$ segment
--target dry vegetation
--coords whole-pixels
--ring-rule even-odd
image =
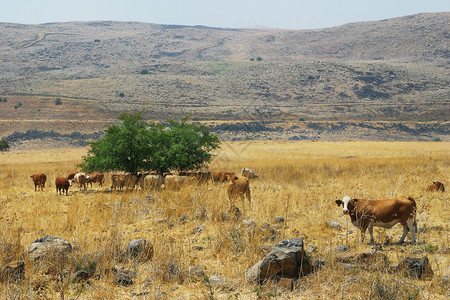
[[[449,273],[449,193],[426,193],[424,188],[434,180],[449,184],[449,143],[397,142],[292,142],[251,141],[245,142],[225,142],[210,166],[212,170],[226,170],[238,172],[244,166],[256,170],[261,178],[251,182],[253,200],[251,209],[245,209],[243,219],[252,218],[257,225],[255,231],[242,223],[242,219],[235,222],[224,221],[223,214],[229,207],[224,186],[211,184],[184,188],[178,192],[160,191],[148,195],[141,192],[108,193],[95,186],[86,193],[72,187],[68,196],[56,196],[54,178],[73,170],[87,149],[65,149],[23,150],[0,153],[0,265],[22,257],[24,246],[47,234],[59,236],[71,242],[74,248],[66,265],[56,264],[45,271],[33,268],[27,261],[25,281],[18,283],[0,284],[0,299],[54,299],[66,297],[76,299],[132,299],[177,299],[252,299],[277,297],[283,299],[334,299],[342,297],[356,299],[449,299],[449,284],[441,279]],[[337,262],[328,250],[339,245],[347,245],[353,249],[361,249],[369,246],[361,244],[359,231],[350,224],[348,238],[346,232],[346,218],[333,201],[346,195],[372,199],[400,195],[411,195],[417,200],[420,230],[419,245],[383,245],[386,260],[370,266],[356,265],[350,268]],[[292,291],[245,282],[243,273],[264,256],[264,249],[282,240],[303,237],[313,259],[326,259],[325,266],[311,275],[301,278]],[[436,276],[430,280],[418,280],[387,272],[384,264],[394,265],[407,256],[420,257],[427,255]],[[120,254],[129,242],[138,238],[148,239],[154,245],[155,253],[152,261],[143,264],[120,259]],[[134,284],[128,287],[116,286],[104,272],[114,266],[126,268],[138,272]],[[88,266],[96,261],[96,275],[84,284],[69,282],[66,275],[78,266]],[[375,241],[382,243],[386,240],[397,241],[401,235],[401,225],[389,230],[374,229]],[[48,180],[45,192],[36,192],[29,176],[39,172],[47,173]],[[202,268],[206,278],[190,276],[188,271],[193,265]],[[215,276],[228,279],[224,284],[206,284],[205,278],[212,280]],[[326,225],[326,221],[337,221],[345,230],[338,231]],[[285,217],[285,223],[274,223],[275,216]]]

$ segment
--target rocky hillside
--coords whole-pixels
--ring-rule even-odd
[[[193,119],[211,122],[240,123],[257,122],[290,128],[289,124],[296,121],[317,122],[419,122],[438,122],[445,131],[430,132],[431,136],[447,139],[450,110],[449,48],[450,12],[416,15],[380,21],[355,23],[315,30],[233,29],[164,25],[128,22],[79,22],[32,25],[0,23],[0,58],[0,98],[8,100],[0,102],[0,136],[7,137],[16,131],[23,132],[34,129],[67,133],[68,122],[83,122],[82,126],[73,128],[77,132],[90,134],[103,129],[104,125],[114,121],[120,112],[146,110],[145,117],[151,120],[162,120],[192,113]],[[391,133],[371,135],[366,132],[359,135],[344,131],[332,133],[342,139],[380,138]],[[300,132],[279,135],[267,130],[261,138],[291,138],[305,135]],[[430,136],[400,134],[393,139],[429,139]],[[331,138],[314,131],[311,136],[317,138]],[[48,120],[58,125],[42,126]],[[235,136],[232,130],[223,137]],[[407,123],[407,127],[414,128],[416,124]],[[242,138],[255,138],[251,133]]]

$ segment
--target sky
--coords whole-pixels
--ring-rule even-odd
[[[0,0],[0,22],[28,24],[75,21],[132,21],[161,24],[180,25],[200,25],[213,27],[234,28],[251,28],[312,29],[331,27],[353,22],[368,21],[373,21],[427,12],[450,12],[450,0],[76,0]]]

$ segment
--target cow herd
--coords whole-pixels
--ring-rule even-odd
[[[247,198],[249,207],[251,204],[250,179],[255,179],[259,177],[253,170],[244,167],[241,171],[241,176],[237,176],[235,173],[223,171],[182,171],[174,173],[166,173],[162,175],[152,172],[135,174],[111,174],[111,191],[128,191],[139,188],[143,191],[147,191],[164,189],[174,191],[180,190],[182,186],[193,185],[210,182],[221,183],[229,182],[226,188],[230,204],[230,209],[234,207],[234,199],[240,198],[245,208],[244,198]],[[416,201],[411,197],[397,197],[379,200],[353,199],[346,195],[342,200],[335,201],[338,206],[343,205],[343,214],[349,215],[353,225],[361,230],[363,242],[365,232],[368,228],[370,236],[370,242],[374,243],[373,227],[391,228],[399,222],[403,227],[403,234],[399,242],[403,243],[407,233],[411,231],[411,241],[415,244],[417,231],[416,210]],[[105,180],[105,174],[97,172],[89,174],[78,172],[72,172],[66,177],[56,177],[55,184],[57,194],[68,194],[68,190],[72,183],[78,183],[78,188],[86,190],[88,184],[98,183],[101,188]],[[44,189],[47,177],[44,173],[31,175],[36,191]],[[435,191],[444,192],[446,187],[440,182],[435,180],[432,185],[427,187],[425,191]]]

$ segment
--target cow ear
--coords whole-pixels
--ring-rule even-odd
[[[358,199],[352,199],[353,202],[358,202]]]
[[[335,201],[338,206],[339,206],[343,203],[342,200],[337,200]]]

